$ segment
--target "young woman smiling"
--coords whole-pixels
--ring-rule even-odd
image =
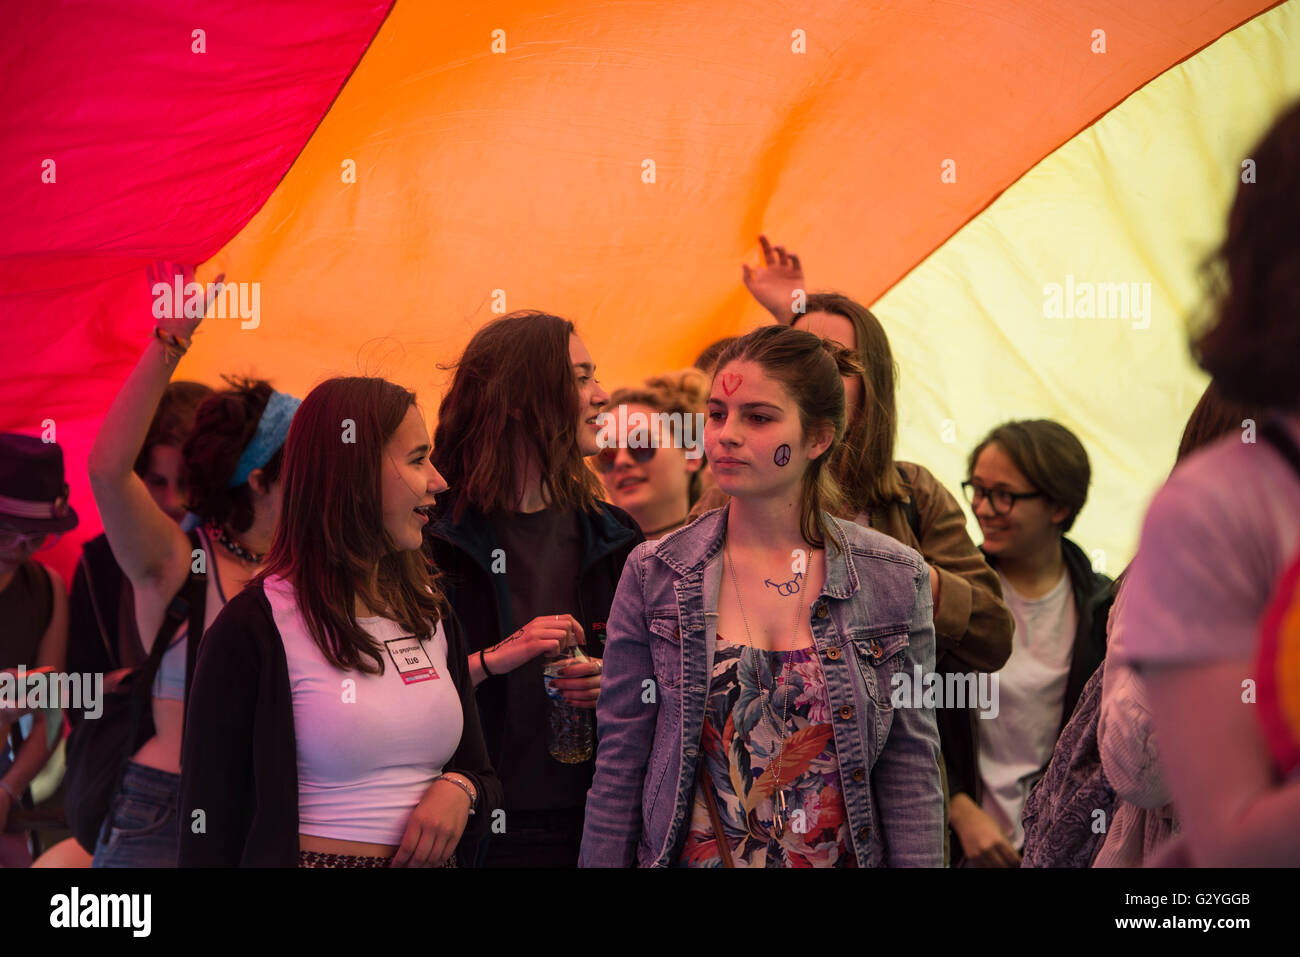
[[[282,517],[262,574],[226,606],[205,636],[194,678],[180,787],[184,821],[202,811],[206,830],[182,829],[181,865],[345,867],[448,866],[474,814],[499,803],[500,789],[484,750],[461,633],[420,550],[427,509],[447,486],[430,461],[429,437],[413,393],[379,378],[344,378],[325,381],[309,394],[295,419],[286,445]],[[489,814],[474,820],[481,832]]]
[[[1014,651],[999,675],[999,712],[995,718],[978,721],[978,775],[952,782],[951,819],[967,861],[976,866],[1018,866],[1024,839],[1022,812],[1030,790],[1046,770],[1057,741],[1087,681],[1105,656],[1107,622],[1112,599],[1111,579],[1093,570],[1087,554],[1066,536],[1086,500],[1090,478],[1089,460],[1081,443],[1067,428],[1048,419],[1007,422],[992,430],[969,454],[969,481],[962,483],[983,533],[983,550],[1000,577],[1003,593],[1016,621]]]

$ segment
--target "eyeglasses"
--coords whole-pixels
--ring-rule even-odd
[[[619,449],[615,448],[603,448],[595,457],[595,467],[602,474],[607,474],[614,469]],[[645,464],[653,459],[657,450],[654,446],[640,448],[625,448],[636,464]]]
[[[0,549],[8,550],[23,547],[30,553],[34,553],[57,542],[62,537],[62,533],[25,533],[9,527],[0,527]]]
[[[1042,497],[1042,492],[1019,493],[999,488],[989,489],[971,480],[962,482],[962,489],[973,510],[983,500],[987,498],[996,514],[1004,515],[1009,513],[1018,500]]]

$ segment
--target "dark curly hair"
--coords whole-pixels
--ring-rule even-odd
[[[226,523],[236,532],[246,531],[254,521],[252,493],[247,483],[228,489],[226,484],[234,474],[243,451],[253,439],[259,421],[273,392],[272,386],[264,380],[254,380],[241,377],[223,376],[230,388],[214,393],[200,405],[195,416],[193,429],[182,450],[182,473],[188,493],[188,507],[206,522]],[[266,481],[271,484],[279,477],[284,451],[282,445],[261,469]]]
[[[1209,286],[1211,311],[1217,314],[1217,323],[1193,340],[1192,351],[1201,367],[1213,377],[1225,400],[1294,412],[1300,404],[1300,227],[1300,100],[1285,111],[1248,155],[1254,164],[1258,180],[1240,183],[1228,218],[1226,239],[1202,269]]]

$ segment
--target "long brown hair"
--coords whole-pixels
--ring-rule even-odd
[[[451,520],[458,522],[466,506],[471,504],[485,513],[514,511],[529,462],[537,463],[543,495],[553,507],[594,511],[601,496],[600,480],[585,466],[577,435],[579,394],[570,357],[569,338],[575,331],[571,321],[537,311],[520,311],[489,322],[472,337],[455,368],[454,378],[442,401],[434,441],[434,464],[455,494],[456,508]]]
[[[848,430],[831,463],[851,515],[882,508],[904,499],[905,493],[894,462],[897,427],[896,388],[897,368],[884,327],[870,310],[846,296],[836,293],[818,293],[807,296],[805,314],[824,312],[844,317],[853,324],[857,340],[856,357],[861,364],[863,389],[862,407],[849,425]]]
[[[264,568],[254,582],[275,574],[291,581],[311,636],[331,664],[340,669],[383,674],[384,662],[377,644],[355,621],[355,597],[399,624],[410,634],[426,639],[445,611],[444,599],[426,559],[420,550],[397,551],[384,527],[382,499],[383,449],[415,401],[415,394],[382,378],[332,378],[314,388],[295,413],[284,449],[282,512]]]
[[[823,547],[832,534],[822,512],[838,516],[844,513],[844,502],[839,485],[828,463],[845,435],[846,418],[845,393],[836,354],[849,351],[811,333],[782,326],[764,326],[736,340],[723,351],[717,364],[715,378],[733,361],[752,361],[760,366],[765,374],[781,383],[797,404],[804,436],[829,423],[834,435],[828,449],[809,463],[803,475],[800,514],[801,536],[812,547]]]

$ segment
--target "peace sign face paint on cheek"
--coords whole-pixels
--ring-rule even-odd
[[[790,460],[790,446],[787,444],[781,444],[775,451],[773,460],[776,465],[782,467],[786,466]]]

